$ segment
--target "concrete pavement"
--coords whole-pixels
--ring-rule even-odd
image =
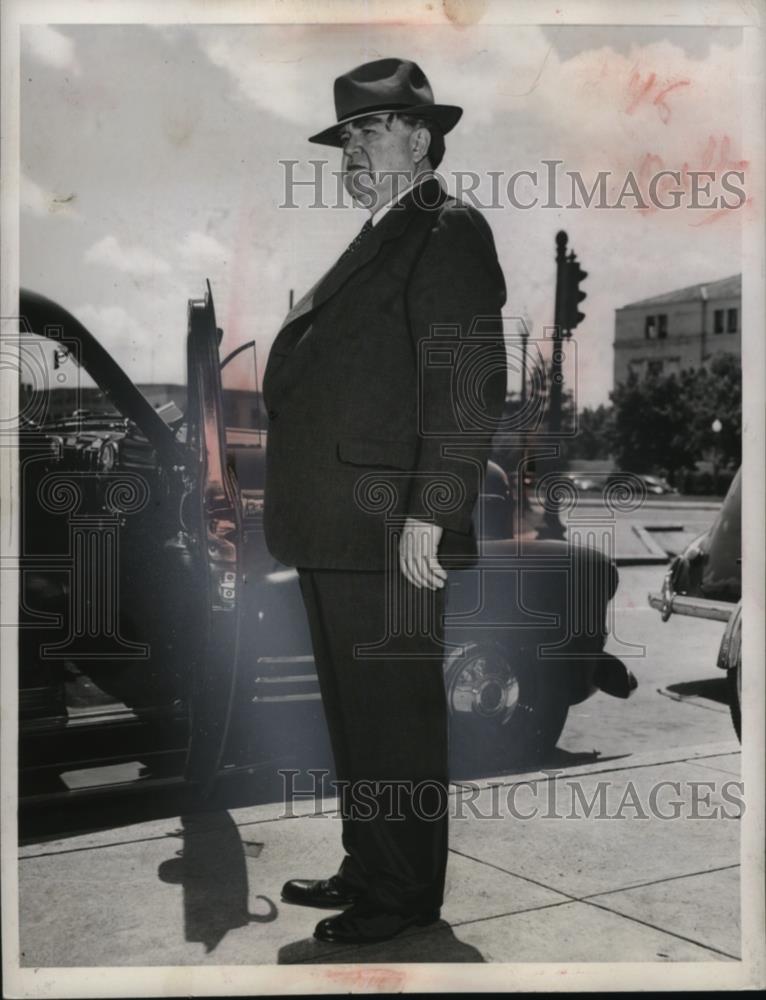
[[[280,888],[285,878],[331,874],[340,858],[340,827],[334,800],[295,802],[288,816],[282,803],[149,822],[22,847],[20,854],[21,966],[42,967],[454,962],[736,962],[739,957],[739,744],[729,742],[648,752],[556,770],[502,776],[453,787],[451,797],[451,849],[442,922],[379,945],[335,947],[316,942],[311,935],[320,912],[281,903]]]

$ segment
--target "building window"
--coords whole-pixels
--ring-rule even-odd
[[[724,309],[716,309],[714,312],[714,334],[722,334],[724,331]]]
[[[658,331],[657,333],[658,339],[665,339],[667,336],[667,331],[668,327],[667,320],[668,319],[667,314],[659,314],[657,318],[658,322]]]
[[[738,328],[738,308],[731,308],[727,310],[727,333],[736,333]]]
[[[656,317],[652,315],[647,315],[645,318],[645,339],[656,339]]]
[[[663,360],[650,360],[647,364],[647,371],[650,376],[657,376],[662,374],[663,368]]]

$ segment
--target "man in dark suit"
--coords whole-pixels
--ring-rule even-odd
[[[262,385],[269,418],[264,528],[268,549],[281,562],[298,568],[341,794],[344,858],[337,875],[325,879],[292,879],[282,888],[285,902],[346,910],[317,924],[314,936],[330,942],[361,942],[388,939],[411,925],[424,925],[439,919],[447,856],[447,714],[442,672],[444,596],[448,565],[468,565],[477,555],[471,515],[481,486],[492,435],[505,401],[506,367],[501,317],[506,292],[489,225],[477,211],[448,196],[433,173],[444,152],[443,135],[457,123],[462,109],[435,103],[428,81],[416,63],[385,58],[359,67],[335,80],[337,123],[311,140],[342,148],[345,188],[372,216],[341,257],[287,316],[272,347]]]

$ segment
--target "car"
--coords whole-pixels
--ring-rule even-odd
[[[104,790],[181,785],[203,800],[230,774],[246,773],[269,755],[269,719],[285,732],[295,727],[288,714],[320,700],[296,569],[278,564],[265,547],[262,528],[265,430],[225,427],[220,352],[221,337],[209,284],[203,298],[189,300],[186,345],[188,384],[178,397],[153,406],[94,335],[59,303],[28,290],[21,294],[19,347],[24,388],[18,428],[20,487],[19,719],[20,793],[24,801],[98,793]],[[609,607],[618,582],[615,563],[597,550],[565,542],[513,538],[510,493],[506,473],[492,465],[475,516],[481,556],[475,566],[453,565],[448,584],[445,678],[455,769],[473,752],[492,755],[505,770],[550,752],[561,733],[570,707],[600,690],[624,699],[637,683],[622,661],[605,652]]]
[[[646,487],[647,493],[655,495],[677,494],[678,490],[671,486],[665,478],[647,474],[642,474],[640,477]]]
[[[644,496],[678,494],[678,490],[673,487],[664,477],[643,473],[614,472],[607,475],[606,480],[607,485],[624,481],[627,475],[637,488]]]
[[[585,473],[568,472],[565,477],[574,487],[579,492],[591,492],[600,491],[604,485],[597,476],[592,476]]]
[[[741,740],[741,673],[742,587],[741,564],[741,498],[742,478],[740,469],[736,473],[716,517],[708,529],[692,541],[682,553],[674,557],[667,570],[660,591],[648,594],[649,605],[660,612],[664,622],[675,614],[721,621],[727,623],[715,665],[726,671],[730,710],[737,737]]]

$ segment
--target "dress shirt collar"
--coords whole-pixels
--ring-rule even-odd
[[[431,171],[425,171],[417,176],[409,186],[397,192],[395,196],[382,206],[374,211],[371,217],[372,225],[376,226],[381,220],[393,207],[398,202],[408,193],[416,187],[428,179],[435,176]]]

